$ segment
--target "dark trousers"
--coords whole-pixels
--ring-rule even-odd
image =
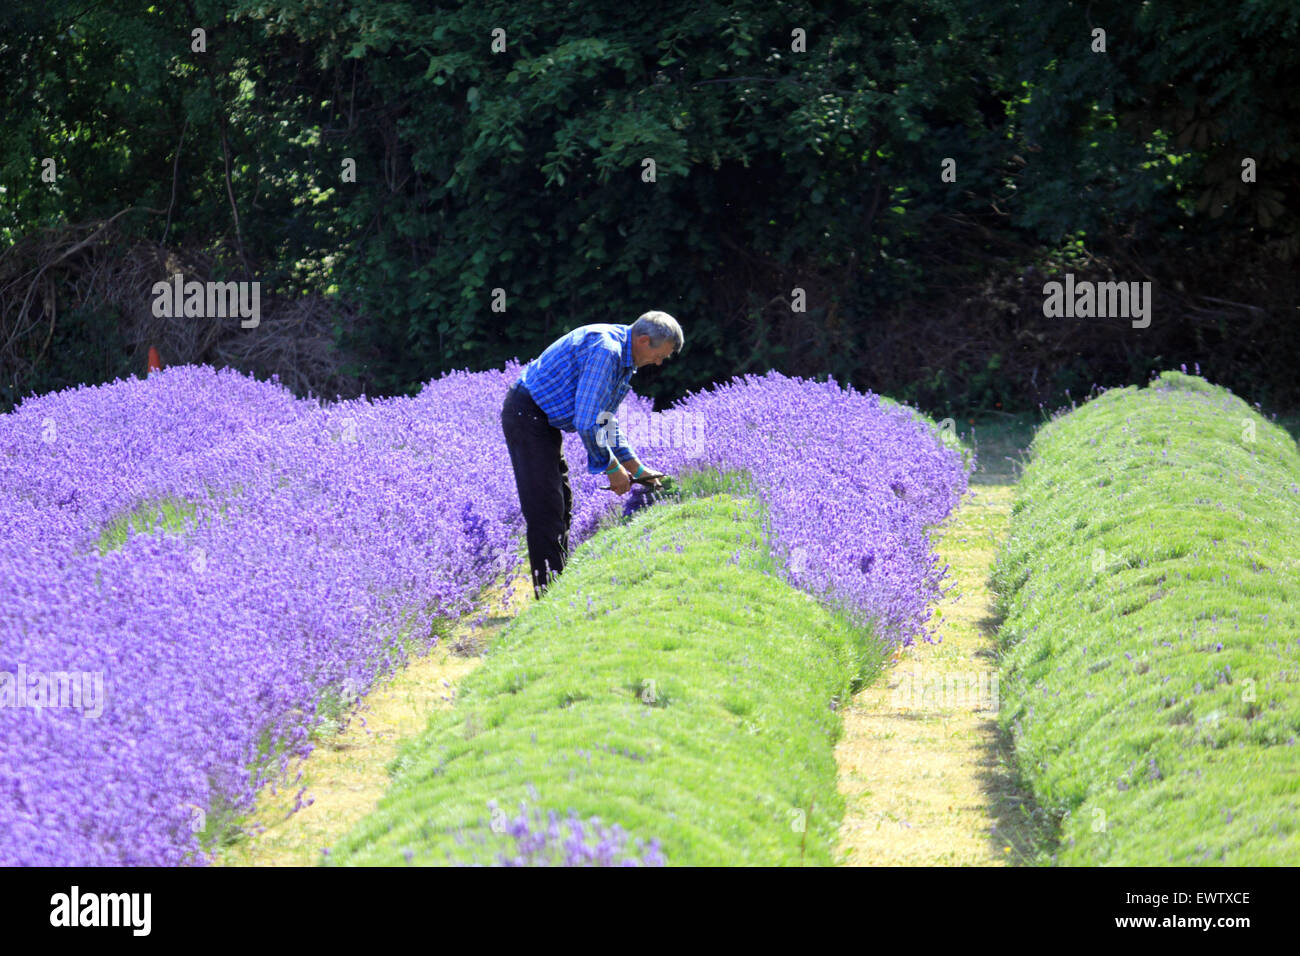
[[[502,426],[514,473],[523,515],[526,523],[526,535],[535,597],[540,598],[547,585],[562,571],[568,555],[568,537],[571,519],[572,497],[567,464],[562,452],[562,432],[549,424],[546,415],[522,386],[516,383],[507,394],[502,411]]]

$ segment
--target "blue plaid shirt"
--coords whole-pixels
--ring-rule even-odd
[[[604,473],[614,463],[610,448],[597,443],[598,417],[603,410],[615,414],[630,388],[630,378],[636,371],[633,358],[630,325],[592,324],[576,328],[557,340],[523,369],[519,381],[546,414],[551,425],[563,431],[576,431],[588,452],[588,474]],[[617,430],[607,429],[607,442],[620,463],[638,457],[627,442],[620,423]]]

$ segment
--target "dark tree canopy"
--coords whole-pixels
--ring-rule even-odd
[[[1300,154],[1295,147],[1300,89],[1300,9],[1290,0],[1208,5],[1100,0],[1033,5],[967,0],[902,0],[895,4],[728,2],[275,2],[17,2],[0,10],[0,237],[9,251],[0,260],[0,399],[136,370],[144,347],[124,332],[149,285],[105,296],[86,292],[89,272],[111,260],[152,262],[158,279],[177,261],[217,278],[255,278],[281,302],[320,301],[350,377],[370,394],[409,392],[443,371],[529,358],[565,330],[589,322],[629,322],[646,309],[665,309],[683,322],[687,351],[637,385],[665,400],[709,382],[772,367],[885,391],[938,409],[1025,405],[1067,387],[1144,378],[1146,369],[1197,358],[1216,379],[1267,400],[1293,403]],[[1064,272],[1157,283],[1161,314],[1145,336],[1063,326],[1040,315],[1042,277]],[[149,270],[118,271],[123,291]]]

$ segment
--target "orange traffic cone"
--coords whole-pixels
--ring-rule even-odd
[[[147,374],[151,374],[155,371],[161,371],[161,366],[160,357],[156,347],[151,346],[148,351],[148,361]]]

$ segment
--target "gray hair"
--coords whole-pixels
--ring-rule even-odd
[[[633,338],[644,334],[649,336],[651,348],[658,348],[663,342],[671,340],[674,345],[674,352],[679,352],[684,344],[684,337],[678,322],[670,315],[661,311],[648,311],[635,320],[630,333]]]

